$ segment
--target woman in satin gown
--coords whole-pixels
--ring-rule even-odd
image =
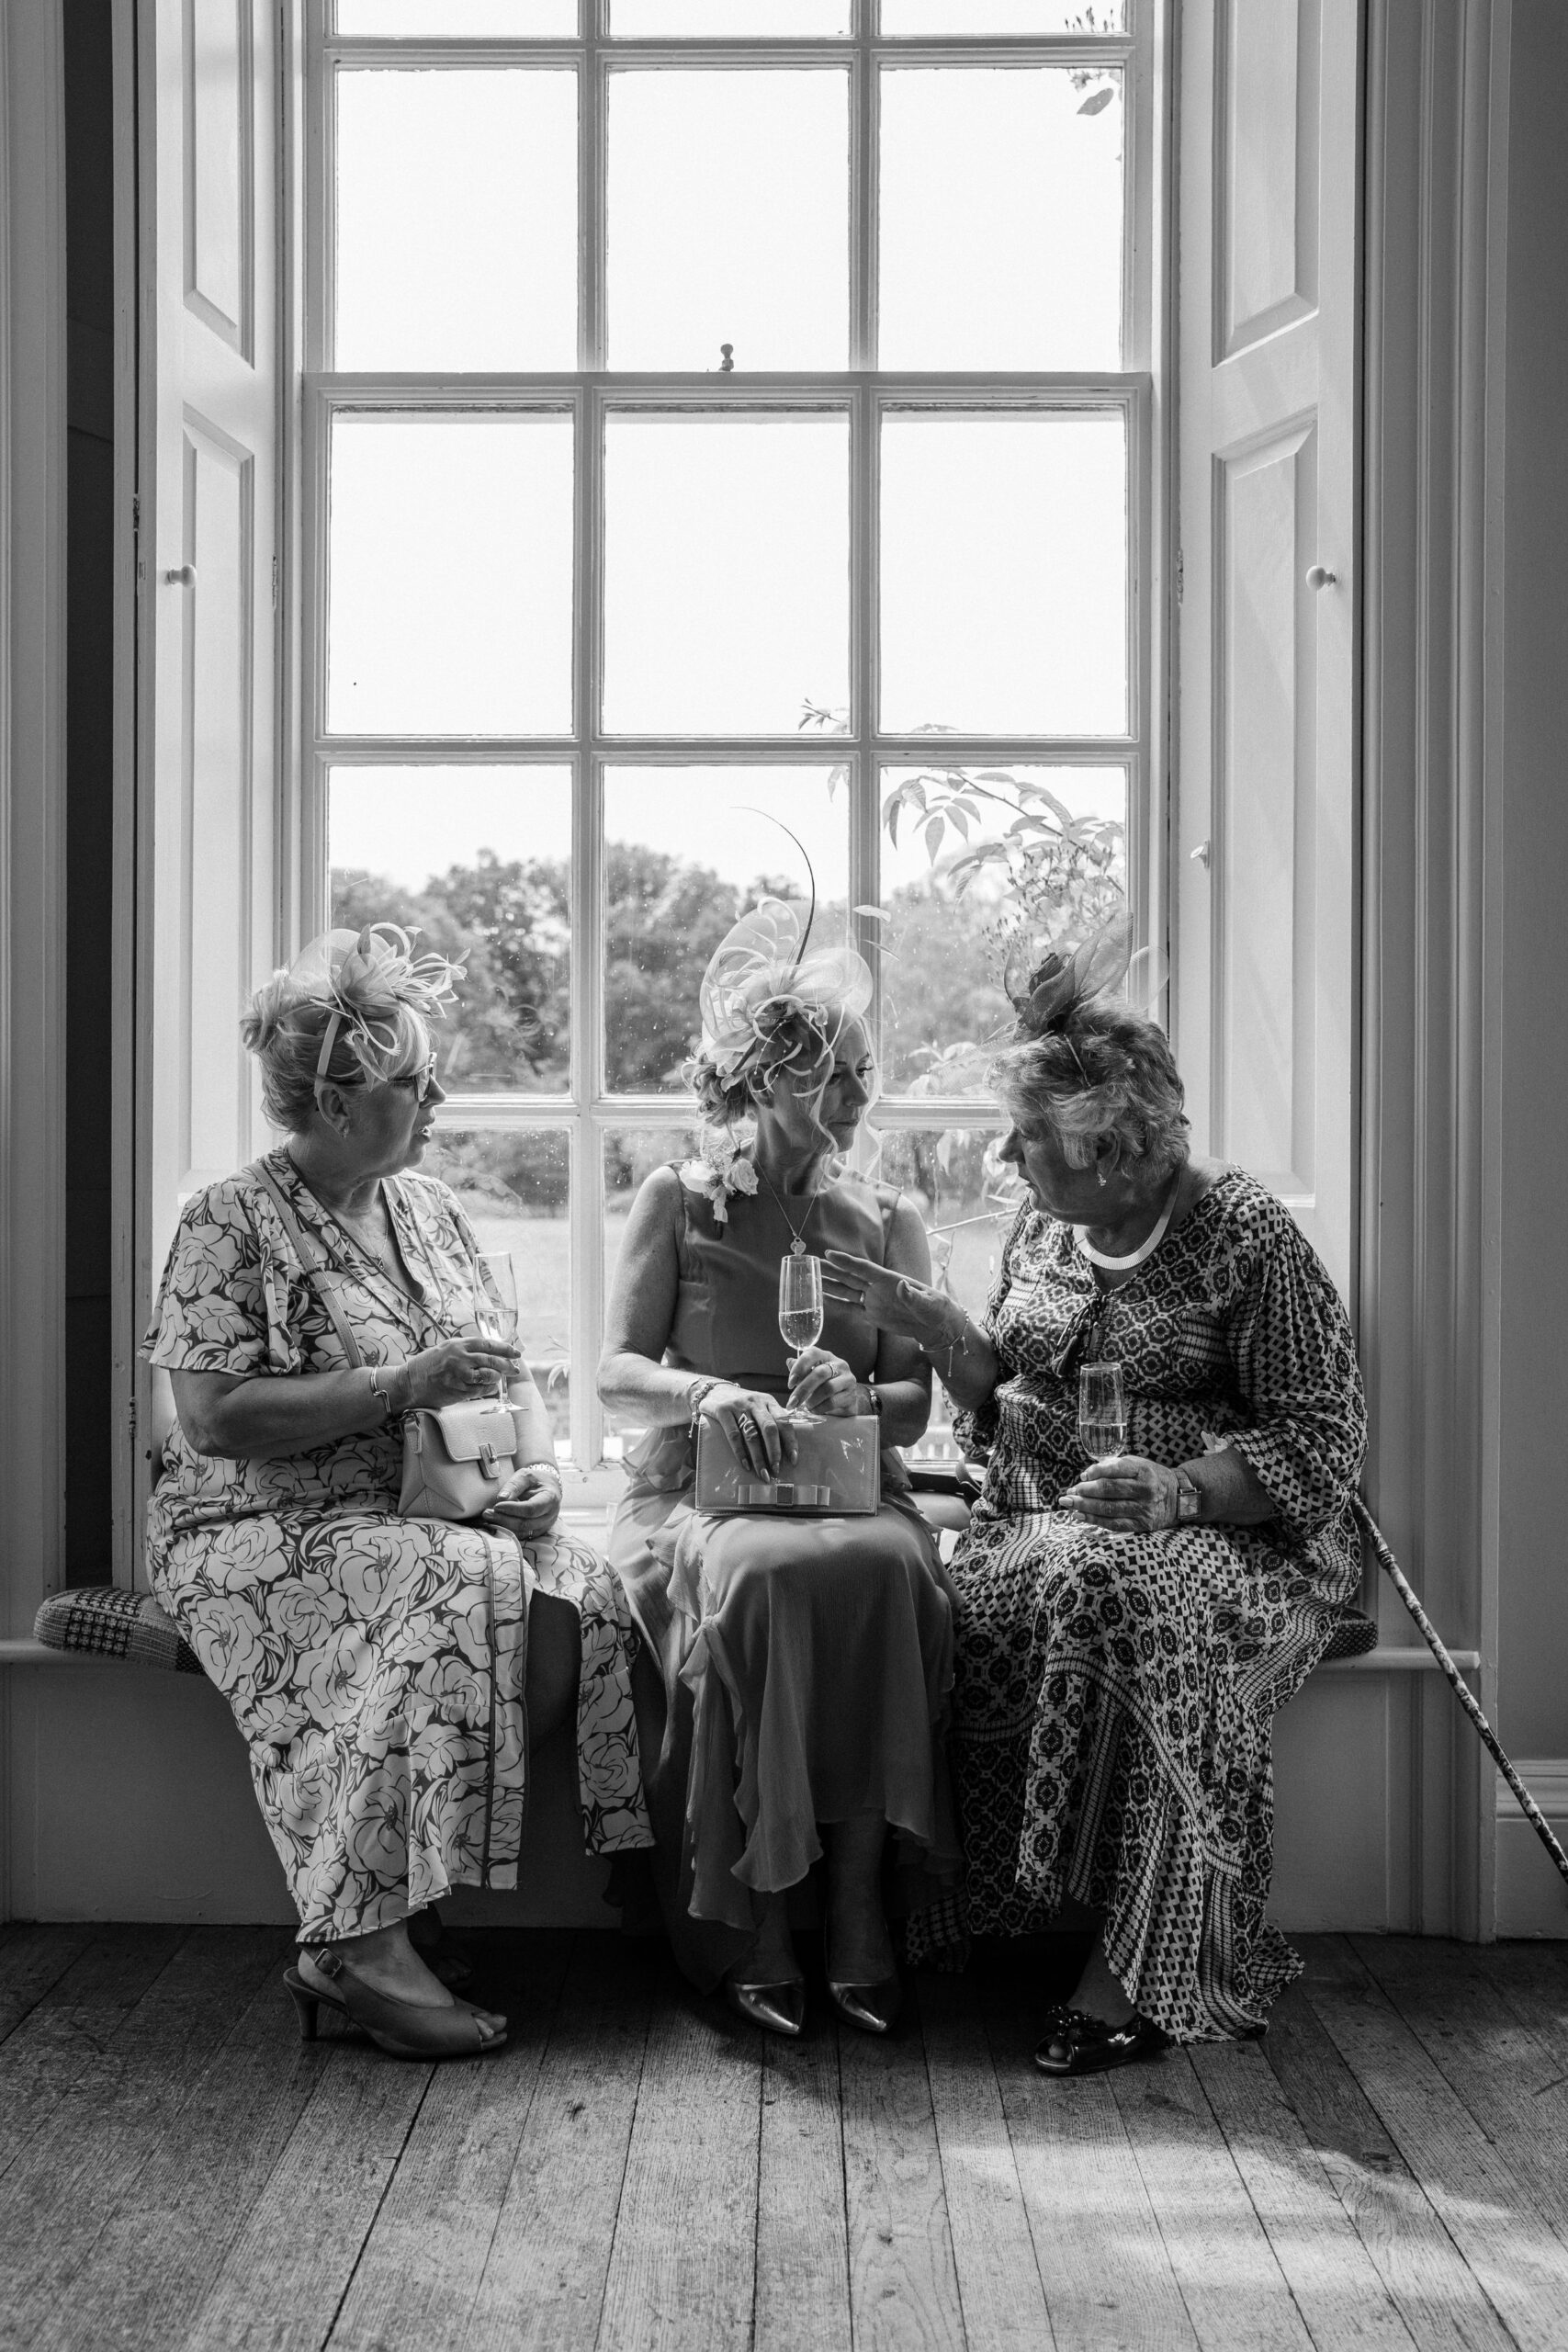
[[[661,1907],[681,1965],[704,1990],[723,1982],[733,2007],[773,2031],[798,2033],[805,2015],[804,1977],[790,1938],[786,1895],[827,1851],[826,1962],[830,1997],[849,2022],[875,2032],[893,2023],[899,1994],[882,1890],[889,1831],[917,1871],[955,1871],[957,1856],[941,1747],[953,1664],[946,1579],[895,1448],[919,1439],[930,1415],[930,1370],[908,1341],[883,1336],[850,1304],[829,1309],[819,1345],[791,1357],[777,1330],[778,1263],[797,1244],[817,1256],[839,1248],[923,1282],[930,1269],[923,1226],[912,1204],[842,1168],[875,1080],[863,1012],[871,979],[853,951],[801,956],[798,918],[775,900],[744,920],[709,966],[696,1084],[708,1124],[703,1158],[654,1171],[635,1202],[610,1302],[600,1395],[647,1432],[628,1453],[629,1483],[607,1546],[648,1651],[633,1669]],[[791,1411],[881,1415],[882,1505],[874,1518],[715,1518],[694,1507],[695,1429],[707,1419],[765,1478],[793,1456]]]

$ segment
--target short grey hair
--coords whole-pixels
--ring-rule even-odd
[[[1010,1115],[1032,1115],[1052,1128],[1070,1166],[1082,1169],[1092,1165],[1105,1138],[1113,1141],[1122,1170],[1144,1169],[1157,1181],[1167,1178],[1190,1156],[1183,1085],[1167,1039],[1156,1023],[1121,1005],[1093,1000],[1077,1006],[1061,1025],[1007,1046],[992,1063],[992,1080]]]
[[[306,1130],[317,1107],[316,1084],[322,1038],[335,1007],[320,996],[305,994],[290,984],[288,970],[280,970],[256,991],[242,1021],[242,1041],[260,1063],[265,1107],[273,1125],[295,1134]],[[421,1013],[406,1002],[390,1000],[376,1011],[377,1025],[389,1040],[381,1061],[386,1083],[423,1069],[431,1052],[430,1030]],[[344,1087],[374,1083],[341,1026],[324,1076],[332,1082]]]

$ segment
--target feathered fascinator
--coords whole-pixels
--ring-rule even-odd
[[[342,927],[321,933],[303,949],[286,975],[286,992],[294,1001],[310,1001],[331,1007],[317,1064],[317,1082],[326,1079],[333,1053],[341,1035],[368,1078],[381,1080],[400,1048],[397,1011],[404,1006],[428,1021],[441,1018],[454,996],[462,967],[434,951],[414,956],[412,935],[396,924],[378,922],[357,932]]]
[[[812,910],[769,897],[735,924],[711,958],[700,990],[701,1051],[725,1082],[732,1080],[792,1016],[828,1001],[841,1007],[846,1018],[858,1017],[870,1006],[874,987],[869,967],[852,945],[811,942]],[[807,1049],[799,1044],[778,1058],[785,1065]]]
[[[1122,997],[1130,1011],[1143,1013],[1156,1001],[1168,975],[1164,957],[1149,947],[1132,954],[1132,916],[1123,910],[1076,944],[1049,944],[1021,936],[1010,947],[1002,980],[1015,1014],[1014,1043],[1039,1040],[1055,1033],[1071,1046],[1070,1028],[1075,1014],[1093,999]]]

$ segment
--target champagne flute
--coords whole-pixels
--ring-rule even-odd
[[[780,1260],[778,1327],[787,1346],[795,1352],[815,1345],[820,1336],[824,1318],[824,1300],[821,1261],[816,1257],[788,1255]]]
[[[1085,1364],[1080,1370],[1077,1428],[1078,1441],[1090,1464],[1121,1455],[1126,1450],[1127,1413],[1121,1365],[1117,1361]]]
[[[475,1261],[475,1320],[479,1335],[498,1344],[514,1344],[519,1330],[519,1311],[514,1261],[510,1252],[479,1252]],[[507,1375],[503,1373],[499,1375],[499,1395],[504,1403],[508,1391]]]

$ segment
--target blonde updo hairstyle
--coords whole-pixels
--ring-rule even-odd
[[[324,1033],[337,1008],[319,996],[302,992],[282,968],[256,991],[241,1023],[243,1043],[261,1064],[263,1097],[269,1120],[277,1127],[292,1133],[304,1132],[317,1110],[316,1080]],[[341,1022],[323,1079],[344,1087],[392,1082],[422,1069],[432,1050],[430,1031],[423,1015],[412,1005],[389,994],[382,1001],[366,1001],[363,1009],[376,1039],[373,1067],[352,1042],[347,1023]]]
[[[992,1062],[992,1082],[1011,1117],[1043,1122],[1054,1133],[1070,1167],[1082,1170],[1093,1165],[1106,1138],[1115,1146],[1115,1168],[1124,1175],[1145,1175],[1156,1184],[1165,1182],[1190,1156],[1183,1085],[1165,1035],[1155,1023],[1119,1002],[1092,999],[1079,1002],[1060,1024],[1009,1046]]]

